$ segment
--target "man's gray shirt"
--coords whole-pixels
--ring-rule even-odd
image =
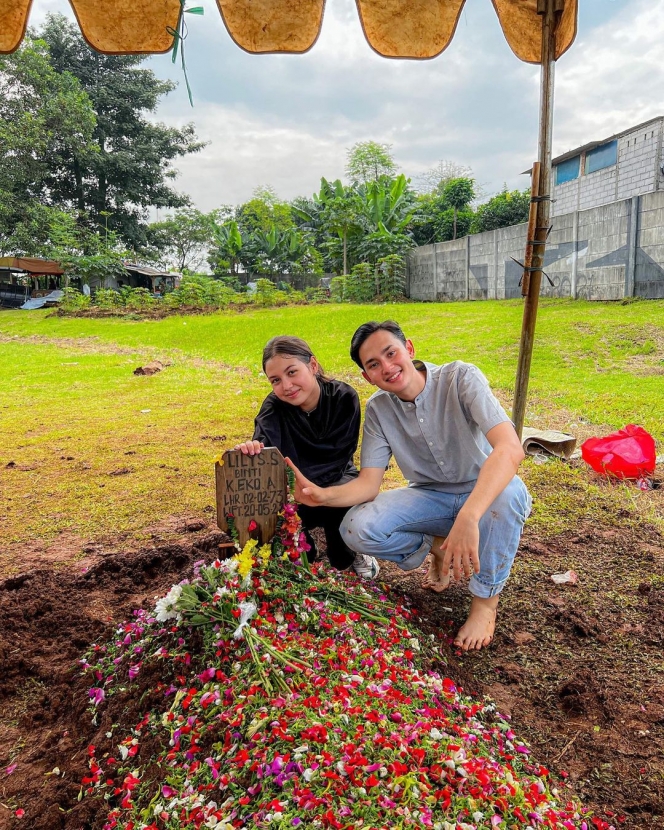
[[[491,390],[485,377],[476,366],[458,361],[440,365],[415,361],[415,365],[427,370],[425,387],[413,402],[403,401],[394,394],[383,390],[377,392],[367,401],[361,452],[361,467],[386,468],[392,455],[411,487],[422,487],[452,493],[468,492],[474,485],[483,464],[492,448],[485,436],[495,425],[511,421]]]

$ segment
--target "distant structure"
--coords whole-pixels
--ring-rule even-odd
[[[660,116],[604,139],[588,143],[567,152],[553,159],[554,204],[552,214],[559,215],[587,209],[659,190],[664,190],[664,173],[663,138],[664,116]]]
[[[660,116],[614,135],[576,148],[553,159],[553,193],[552,230],[547,243],[544,266],[547,277],[542,282],[542,296],[580,298],[590,300],[621,300],[625,298],[664,299],[664,159],[663,148],[664,116]],[[415,248],[409,253],[407,263],[407,296],[414,299],[434,301],[520,298],[523,267],[519,264],[525,252],[527,223]]]

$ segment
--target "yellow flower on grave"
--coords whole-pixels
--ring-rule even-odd
[[[247,577],[252,570],[253,564],[254,551],[258,544],[257,540],[253,539],[248,540],[240,554],[236,555],[235,559],[237,560],[238,566],[238,573],[243,579]]]
[[[271,555],[271,547],[269,544],[265,544],[258,551],[257,555],[260,560],[263,567],[267,567],[267,565]]]
[[[212,460],[213,460],[213,463],[218,464],[222,467],[224,463],[223,459],[223,455],[224,454],[220,453],[219,454],[215,456]]]

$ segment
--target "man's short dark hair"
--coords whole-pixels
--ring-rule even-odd
[[[360,326],[353,335],[351,340],[350,357],[363,371],[363,365],[359,357],[359,351],[364,342],[374,333],[381,330],[391,333],[405,345],[407,341],[405,336],[400,326],[394,320],[387,320],[383,322],[370,321]]]

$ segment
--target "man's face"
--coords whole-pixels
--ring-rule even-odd
[[[384,330],[378,330],[369,336],[362,345],[359,351],[359,357],[363,367],[363,377],[370,383],[385,391],[393,392],[402,399],[413,399],[420,391],[420,380],[419,375],[412,362],[415,352],[412,342],[408,339],[404,345],[394,334]]]

